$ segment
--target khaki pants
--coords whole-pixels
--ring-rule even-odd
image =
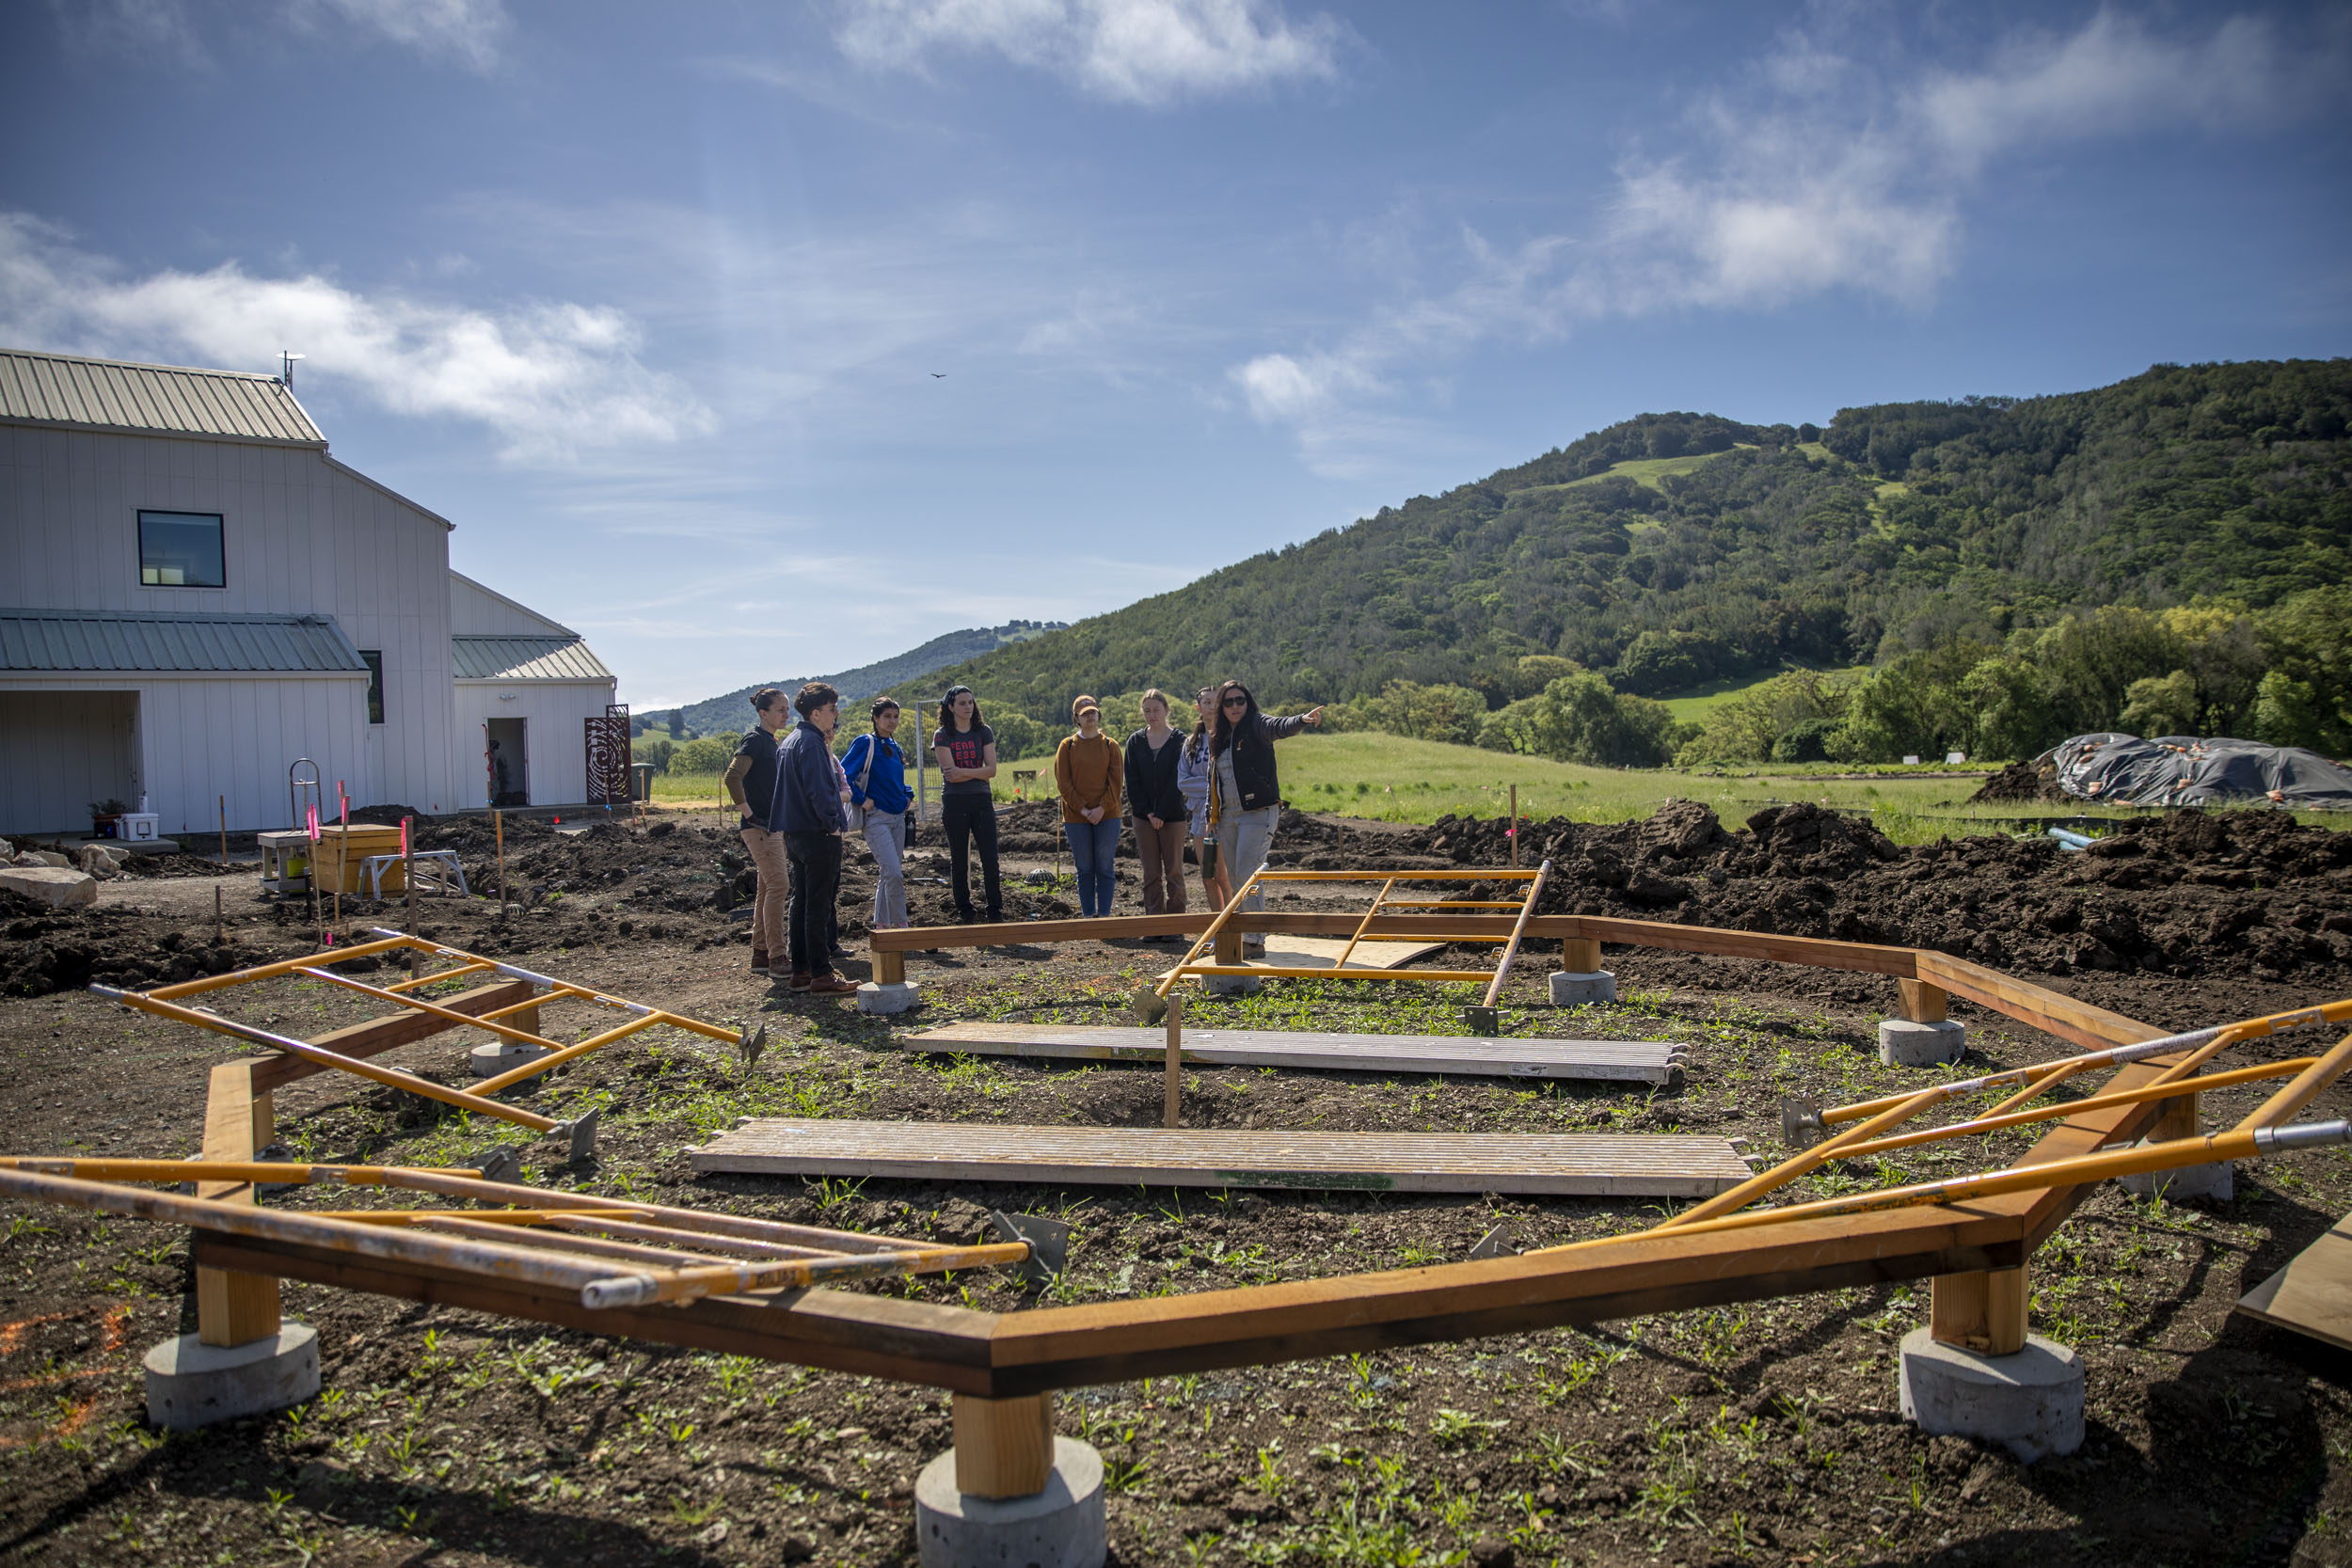
[[[740,833],[756,871],[757,884],[753,921],[753,946],[771,956],[771,962],[781,967],[787,960],[787,917],[789,873],[787,860],[785,836],[755,826],[743,826]]]
[[[1140,867],[1143,912],[1148,915],[1185,912],[1187,901],[1184,877],[1184,851],[1189,830],[1189,820],[1181,816],[1165,821],[1162,827],[1153,829],[1147,817],[1132,816]]]

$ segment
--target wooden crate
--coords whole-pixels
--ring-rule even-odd
[[[365,857],[400,852],[400,828],[356,824],[347,830],[338,824],[323,825],[313,862],[319,890],[329,894],[339,891],[349,896],[369,891],[362,871]],[[382,879],[382,890],[388,895],[406,889],[401,866],[387,866]]]

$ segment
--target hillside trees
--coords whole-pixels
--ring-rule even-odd
[[[2166,367],[2090,392],[1844,408],[1827,431],[1751,425],[1696,413],[1644,415],[1440,495],[1416,497],[1352,525],[1234,563],[1174,592],[1016,643],[927,679],[926,697],[952,679],[976,686],[993,715],[1016,710],[1059,733],[1073,694],[1244,679],[1271,705],[1393,709],[1408,731],[1483,736],[1495,718],[1550,689],[1566,669],[1530,673],[1529,659],[1565,661],[1636,697],[1788,667],[1869,665],[1878,672],[1834,713],[1797,714],[1748,755],[1765,756],[1792,724],[1814,724],[1792,747],[1863,755],[1950,750],[2027,753],[2066,734],[2118,723],[2136,682],[2188,673],[2201,729],[2265,724],[2281,735],[2344,736],[2342,639],[2302,596],[2352,583],[2352,360]],[[1495,736],[1515,746],[1533,721],[1522,708]],[[2162,617],[2191,604],[2218,620],[2196,626]]]

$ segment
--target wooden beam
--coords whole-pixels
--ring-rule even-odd
[[[2163,1037],[2165,1031],[1975,963],[1923,949],[1916,954],[1916,978],[2062,1038],[2090,1049]],[[2119,1081],[2110,1087],[2130,1086]]]
[[[1054,1460],[1053,1396],[1050,1392],[1005,1399],[989,1399],[959,1394],[953,1399],[953,1438],[958,1490],[965,1495],[996,1499],[1034,1496],[1045,1490]]]
[[[1599,972],[1602,964],[1601,944],[1597,939],[1581,937],[1564,938],[1562,967],[1565,972],[1579,974],[1592,974]]]
[[[1539,917],[1531,924],[1531,935],[1541,937],[1581,937],[1639,946],[1806,965],[1811,967],[1913,977],[1915,956],[1907,948],[1657,922],[1570,915]]]
[[[1898,992],[1898,1008],[1900,1019],[1915,1022],[1943,1022],[1947,1017],[1948,993],[1940,987],[1924,980],[1897,978],[1896,982]]]
[[[817,1289],[702,1298],[688,1305],[584,1308],[577,1292],[418,1265],[398,1265],[297,1244],[199,1231],[191,1234],[199,1264],[259,1273],[430,1304],[456,1307],[598,1334],[785,1362],[987,1396],[994,1390],[988,1366],[993,1315],[880,1295]]]
[[[361,1022],[310,1038],[306,1042],[354,1059],[366,1059],[403,1045],[425,1039],[461,1026],[430,1014],[404,1010],[396,1014]],[[534,989],[529,981],[514,980],[480,987],[436,1004],[446,1010],[474,1016],[530,1000]],[[313,1062],[288,1054],[270,1057],[255,1063],[257,1087],[264,1092],[329,1069]],[[535,1009],[514,1015],[517,1026],[536,1033],[539,1020]]]
[[[1938,1275],[1933,1279],[1930,1323],[1933,1339],[1991,1355],[2011,1354],[2024,1348],[2027,1332],[2028,1270],[2023,1265],[2016,1268]]]
[[[872,980],[879,985],[884,985],[903,983],[906,975],[905,951],[876,946],[871,949]]]
[[[255,1086],[265,1059],[252,1058],[218,1064],[211,1071],[201,1158],[206,1161],[248,1163],[274,1140],[274,1105],[269,1093]],[[200,1268],[196,1271],[199,1332],[202,1343],[226,1348],[276,1336],[281,1325],[279,1282],[272,1275]],[[215,1201],[249,1205],[256,1201],[253,1186],[244,1182],[199,1182],[196,1196]]]

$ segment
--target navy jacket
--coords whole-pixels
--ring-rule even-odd
[[[827,739],[812,723],[800,720],[779,752],[776,784],[767,824],[768,831],[790,833],[842,832],[847,826]]]

